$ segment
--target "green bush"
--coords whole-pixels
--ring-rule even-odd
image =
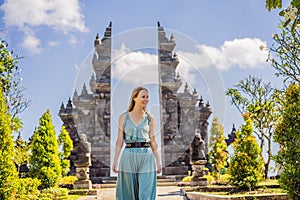
[[[60,153],[59,151],[59,156],[61,160],[61,166],[62,176],[66,176],[68,173],[70,169],[70,161],[66,159],[70,156],[70,155],[73,148],[73,142],[68,132],[65,127],[66,126],[62,126],[60,135],[58,137],[58,141],[59,149],[63,150]]]
[[[41,191],[41,196],[40,194],[39,199],[48,200],[48,199],[51,200],[66,200],[70,199],[68,197],[68,190],[65,188],[49,188],[45,189]]]
[[[230,161],[228,172],[231,176],[230,179],[230,183],[241,188],[242,189],[246,189],[251,190],[255,188],[262,179],[263,175],[263,160],[261,154],[261,150],[255,138],[252,134],[253,134],[253,130],[252,121],[248,113],[243,115],[246,125],[242,125],[242,129],[236,133],[236,141],[233,143],[234,147],[234,154]]]
[[[30,177],[34,178],[38,178],[41,182],[39,189],[51,188],[52,187],[57,186],[58,181],[61,176],[61,170],[59,154],[58,149],[58,144],[53,123],[52,124],[52,120],[49,109],[42,116],[39,120],[39,126],[35,132],[33,136],[30,160]]]
[[[70,189],[74,189],[74,184],[76,180],[79,180],[74,176],[65,176],[67,177],[62,177],[59,182],[58,185],[59,187],[64,188]]]
[[[183,182],[191,182],[191,179],[194,177],[192,176],[187,176],[183,178],[182,181]]]
[[[215,173],[213,176],[211,172],[208,173],[208,174],[204,176],[207,180],[210,185],[217,184],[223,185],[227,185],[229,183],[231,176],[228,174],[220,174],[216,175],[218,176],[218,179],[215,178]]]
[[[16,195],[16,199],[28,200],[33,199],[38,199],[40,192],[38,189],[38,187],[41,183],[38,179],[34,178],[35,179],[29,178],[20,178],[19,181],[19,186]]]
[[[64,176],[66,177],[62,177],[59,182],[59,185],[72,184],[76,183],[74,182],[78,180],[76,176]]]
[[[204,176],[207,180],[210,185],[214,184],[215,182],[215,178],[211,175],[213,174],[209,173],[208,174]]]
[[[10,114],[8,112],[8,106],[6,105],[2,90],[0,86],[0,199],[2,200],[9,199],[13,198],[16,191],[16,187],[18,183],[18,177],[17,170],[14,163],[12,154],[14,151],[13,137],[12,134]],[[1,60],[0,65],[2,65]]]
[[[212,168],[212,172],[211,174],[214,178],[217,183],[221,182],[220,181],[220,176],[222,173],[223,175],[226,170],[228,152],[227,151],[227,145],[225,141],[224,131],[223,127],[216,117],[213,118],[212,126],[210,132],[211,134],[209,144],[210,149],[211,149],[208,154],[208,162],[211,164]]]
[[[224,185],[228,184],[231,178],[232,177],[228,174],[220,174],[219,178],[219,182],[217,183]]]
[[[274,140],[281,146],[280,150],[275,158],[277,163],[281,166],[282,172],[280,175],[279,182],[282,188],[286,190],[292,199],[300,199],[300,169],[299,165],[300,157],[300,100],[300,83],[293,83],[286,89],[285,96],[283,102],[283,106],[281,111],[282,117],[276,127],[274,135]]]

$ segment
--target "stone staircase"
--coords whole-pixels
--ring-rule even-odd
[[[177,186],[177,183],[181,181],[181,179],[185,176],[181,176],[176,175],[172,176],[158,176],[157,179],[157,186]],[[115,188],[116,186],[116,182],[117,178],[115,177],[103,177],[101,178],[103,183],[100,184],[101,188]]]

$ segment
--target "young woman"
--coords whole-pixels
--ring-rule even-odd
[[[116,192],[116,200],[156,200],[156,173],[160,173],[162,169],[158,152],[158,149],[155,136],[155,118],[146,111],[146,107],[148,103],[148,90],[142,87],[138,87],[133,90],[129,104],[128,111],[120,116],[118,122],[118,135],[116,143],[115,155],[112,168],[113,172],[118,173]],[[119,165],[118,164],[119,156],[123,146],[125,141],[125,147],[122,153]]]

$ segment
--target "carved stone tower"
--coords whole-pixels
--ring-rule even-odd
[[[78,140],[78,134],[84,133],[91,144],[92,165],[90,168],[90,176],[93,181],[97,181],[97,177],[109,176],[110,172],[110,109],[111,85],[110,87],[111,71],[111,33],[112,23],[110,23],[106,30],[102,39],[97,35],[93,45],[95,50],[92,62],[94,72],[91,77],[89,84],[92,94],[88,93],[85,83],[79,96],[76,89],[73,96],[74,107],[70,99],[66,108],[62,104],[59,114],[66,127],[69,132],[72,139],[76,144]]]
[[[169,40],[167,37],[163,27],[161,27],[158,21],[158,50],[159,62],[158,66],[159,68],[161,104],[162,110],[161,109],[162,125],[162,150],[163,164],[165,167],[163,170],[163,174],[167,175],[182,174],[186,174],[187,172],[189,161],[187,152],[189,148],[189,145],[193,138],[196,129],[199,129],[203,139],[207,142],[207,127],[208,123],[207,121],[211,113],[211,109],[208,103],[205,107],[202,97],[200,101],[197,94],[196,89],[191,93],[186,82],[183,93],[179,93],[178,90],[182,85],[182,81],[179,74],[176,75],[176,69],[179,63],[177,56],[173,51],[176,45],[174,36],[172,34]],[[200,104],[197,105],[198,99]],[[207,152],[207,146],[206,148],[206,154]]]

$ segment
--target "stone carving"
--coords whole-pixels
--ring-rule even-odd
[[[198,132],[199,130],[198,128],[195,134],[194,138],[190,146],[190,163],[192,164],[197,162],[201,160],[206,160],[205,149],[205,142],[202,138],[200,133]]]
[[[74,150],[72,151],[76,154],[71,158],[76,168],[76,176],[78,180],[75,182],[74,187],[77,189],[90,189],[92,188],[92,184],[90,180],[89,179],[89,168],[91,165],[91,144],[88,142],[85,134],[80,134],[79,137],[79,141],[75,146]]]
[[[207,162],[205,152],[205,142],[202,138],[200,133],[200,129],[196,129],[194,138],[190,146],[190,163],[192,166],[193,172],[192,176],[194,177],[191,180],[191,186],[201,186],[206,185],[208,184],[207,179],[203,176],[207,174],[207,172],[205,169],[205,165]]]
[[[73,151],[75,154],[75,155],[72,160],[74,161],[75,166],[90,166],[91,164],[91,144],[88,142],[85,134],[80,134],[79,138],[79,142],[75,145],[75,147]]]

